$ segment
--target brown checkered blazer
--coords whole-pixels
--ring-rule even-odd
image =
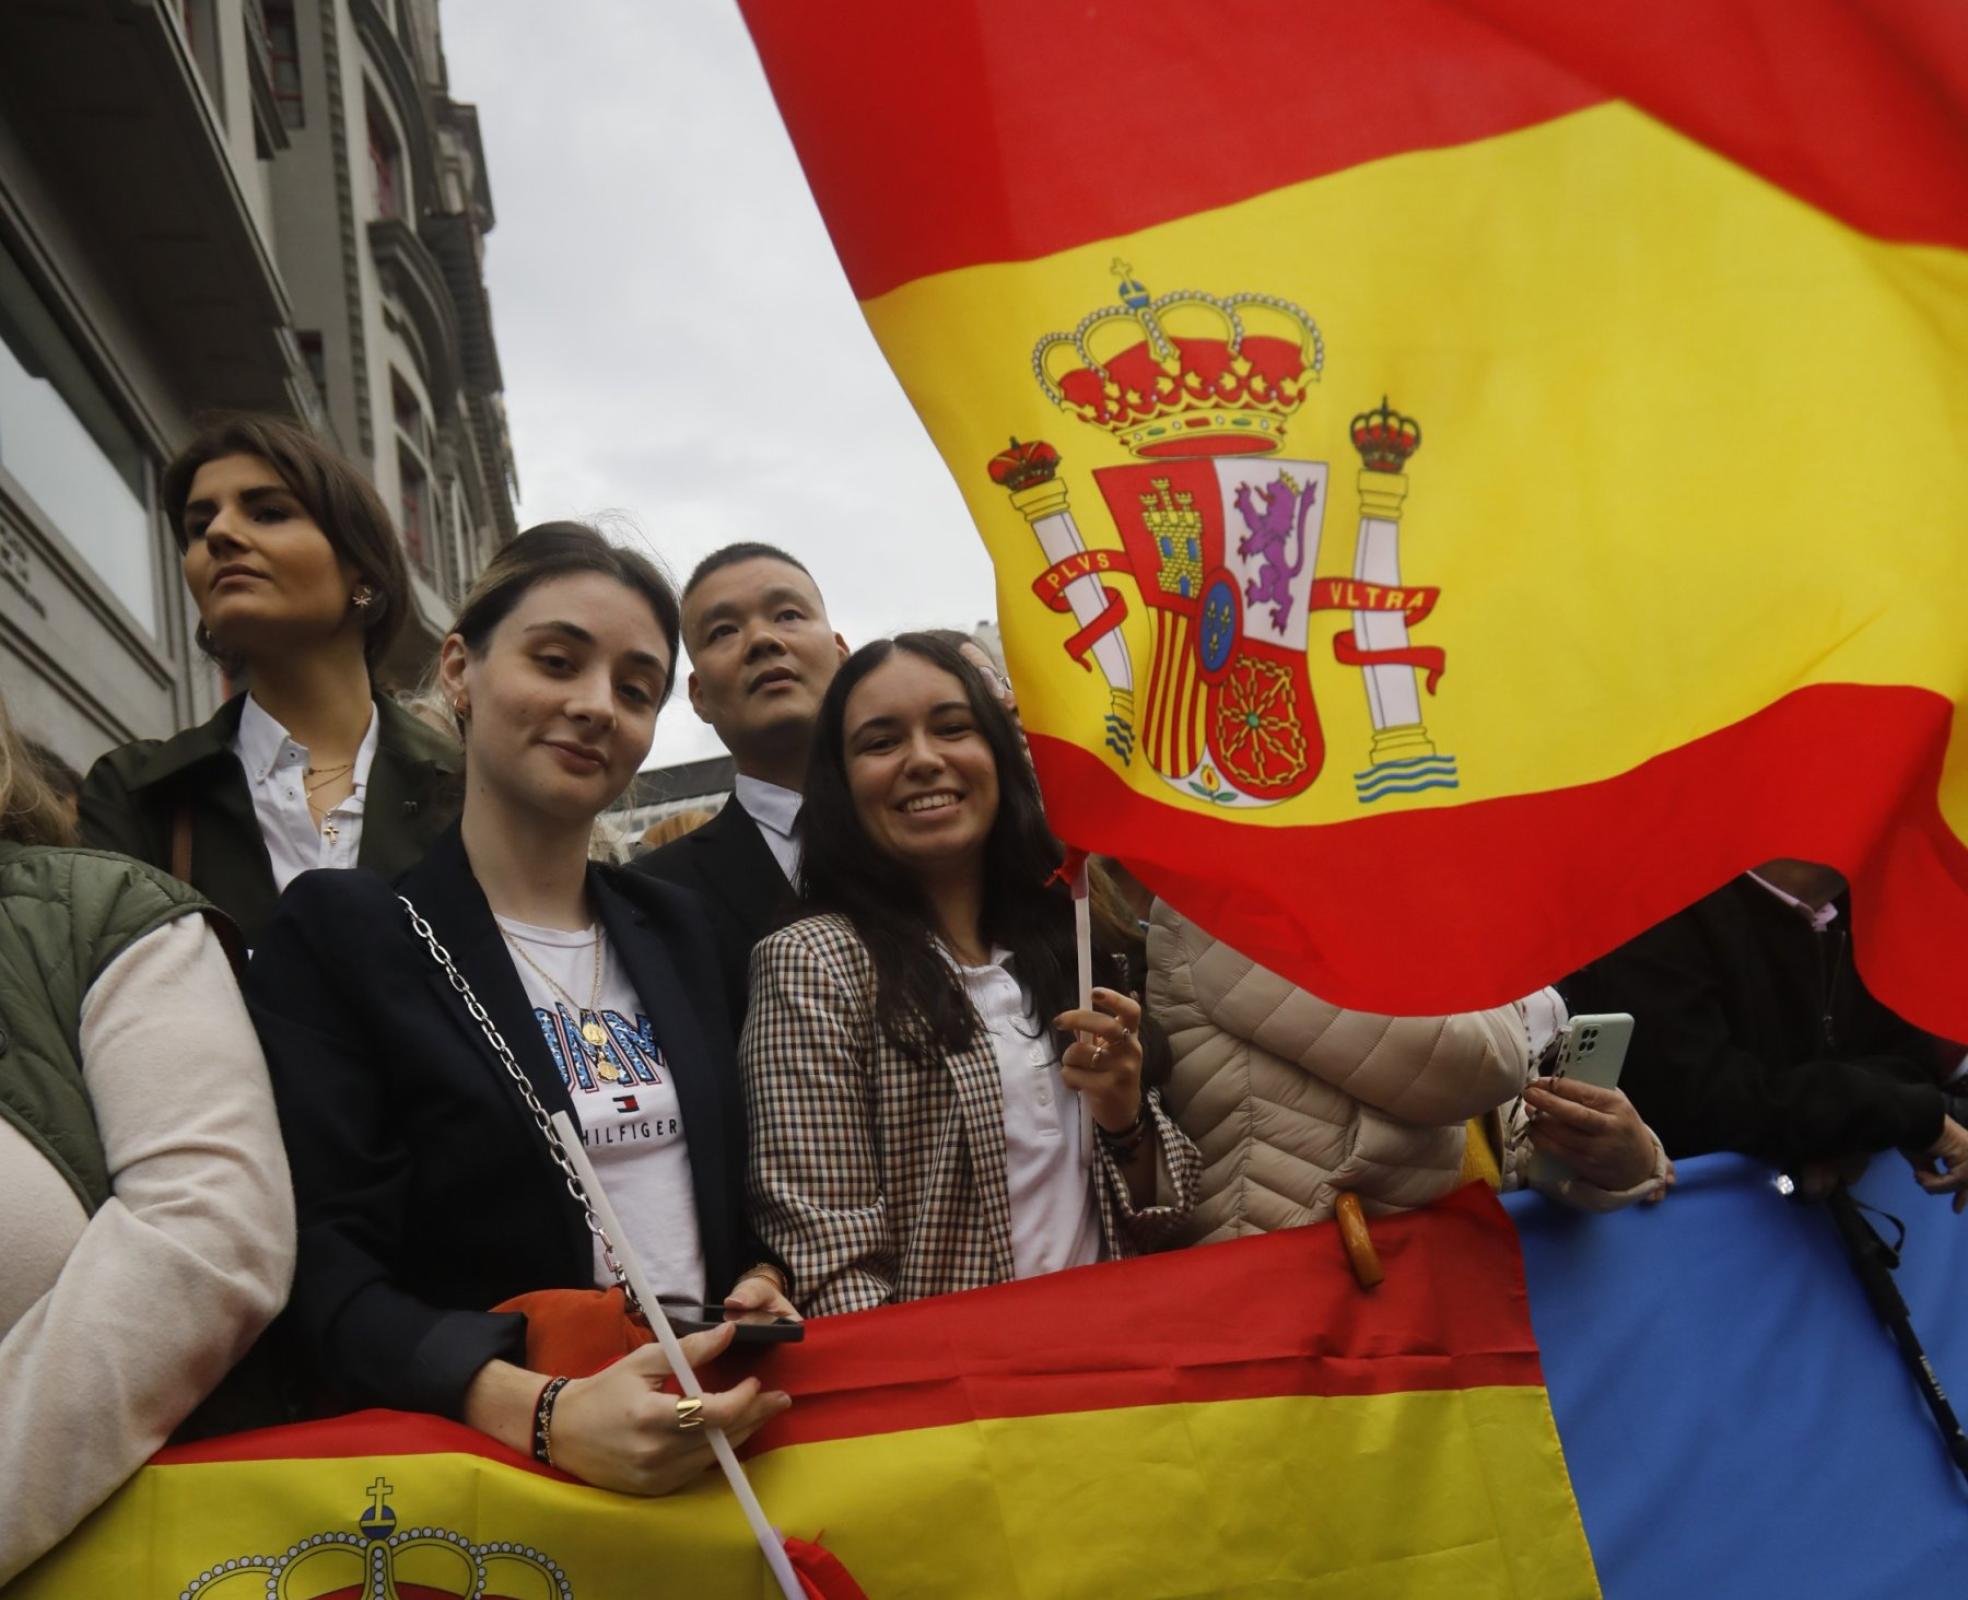
[[[748,1186],[754,1225],[792,1272],[794,1300],[807,1315],[833,1314],[997,1283],[1013,1277],[1000,1074],[988,1037],[943,1060],[940,1071],[917,1066],[880,1034],[873,1015],[873,960],[845,917],[829,915],[804,919],[763,939],[752,954],[749,1010],[740,1050],[752,1139]],[[1102,1148],[1094,1165],[1103,1238],[1109,1256],[1130,1255],[1152,1243],[1194,1204],[1201,1169],[1198,1154],[1149,1090],[1147,1100],[1159,1144],[1158,1191],[1174,1203],[1135,1210],[1119,1167]]]

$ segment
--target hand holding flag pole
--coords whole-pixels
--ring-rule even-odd
[[[587,1157],[579,1132],[565,1111],[551,1114],[555,1129],[658,1342],[685,1397],[702,1399],[703,1391],[700,1384]],[[795,1571],[782,1539],[771,1526],[723,1430],[707,1424],[705,1432],[722,1471],[740,1505],[766,1562],[786,1600],[805,1600],[807,1593]]]
[[[1092,960],[1090,903],[1089,853],[1082,849],[1069,845],[1057,875],[1068,887],[1074,905],[1078,1008],[1083,1011],[1092,1011]],[[1080,1096],[1079,1106],[1082,1128],[1091,1148],[1093,1120],[1086,1098]],[[1084,1040],[1091,1037],[1083,1032],[1079,1037]]]

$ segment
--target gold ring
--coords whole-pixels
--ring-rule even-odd
[[[701,1415],[704,1403],[702,1397],[678,1397],[676,1403],[676,1425],[679,1431],[686,1431],[704,1426],[704,1419]]]

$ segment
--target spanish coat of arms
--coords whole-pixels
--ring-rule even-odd
[[[1121,547],[1089,547],[1076,524],[1053,445],[1015,439],[988,467],[1035,533],[1048,565],[1032,586],[1039,600],[1077,624],[1064,648],[1084,667],[1102,672],[1110,691],[1101,742],[1125,765],[1140,757],[1175,789],[1220,806],[1266,806],[1305,792],[1321,775],[1326,751],[1308,668],[1316,611],[1348,611],[1351,624],[1331,636],[1334,659],[1362,671],[1375,738],[1354,786],[1360,803],[1458,784],[1455,758],[1438,752],[1422,721],[1422,692],[1433,694],[1445,667],[1441,648],[1411,642],[1410,631],[1433,612],[1440,590],[1403,584],[1398,550],[1408,462],[1422,443],[1419,425],[1382,402],[1352,419],[1358,519],[1350,578],[1316,575],[1334,475],[1329,463],[1284,457],[1285,429],[1324,367],[1324,341],[1314,320],[1293,303],[1268,294],[1180,291],[1154,297],[1118,262],[1119,301],[1038,342],[1031,359],[1038,387],[1060,408],[1118,438],[1137,462],[1093,471]],[[1105,580],[1131,578],[1150,621],[1145,659],[1129,649],[1127,596]]]

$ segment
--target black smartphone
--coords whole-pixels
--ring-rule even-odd
[[[781,1317],[761,1320],[763,1313],[750,1313],[736,1323],[734,1343],[743,1345],[801,1341],[804,1336],[804,1324],[798,1320]],[[663,1309],[678,1334],[695,1333],[720,1326],[728,1320],[725,1308],[720,1304],[686,1304],[663,1302]]]

